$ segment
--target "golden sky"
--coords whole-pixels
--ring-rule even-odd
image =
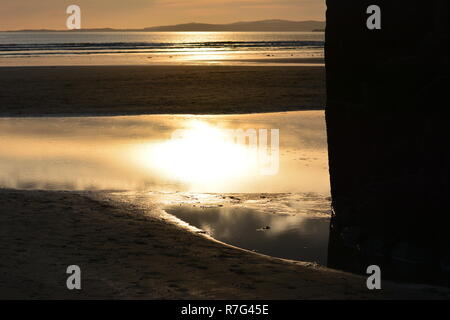
[[[35,29],[65,29],[67,16],[65,12],[69,5],[75,4],[81,7],[83,28],[109,27],[114,28],[140,28],[152,26],[168,25],[193,22],[212,23],[228,23],[240,21],[248,21],[269,19],[304,20],[325,20],[325,0],[69,0],[0,0],[0,30]]]

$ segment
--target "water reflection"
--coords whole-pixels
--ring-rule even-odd
[[[138,190],[167,191],[256,193],[261,192],[312,192],[329,193],[329,187],[324,116],[322,111],[267,114],[220,116],[147,116],[80,118],[42,118],[0,119],[0,186],[4,188],[86,190]],[[241,145],[224,143],[218,136],[222,130],[275,129],[280,129],[280,155],[279,172],[274,175],[261,175],[256,164]],[[172,141],[172,135],[176,130],[189,129],[195,135],[178,142]]]
[[[223,64],[227,65],[264,63],[273,65],[289,63],[294,64],[309,64],[310,59],[318,59],[323,64],[324,33],[320,32],[86,32],[78,33],[56,32],[22,32],[20,33],[0,33],[0,44],[3,50],[0,54],[0,65],[18,66],[31,65],[119,65],[204,64]]]
[[[0,188],[78,190],[120,190],[109,194],[153,212],[156,206],[167,210],[186,222],[210,232],[215,238],[231,244],[277,257],[310,261],[326,264],[329,218],[329,182],[327,160],[327,145],[323,111],[267,114],[220,116],[171,116],[167,115],[149,116],[74,118],[20,118],[0,119]],[[261,142],[261,136],[255,136],[264,129],[279,130],[278,140],[271,135],[265,146],[271,155],[280,156],[273,174],[261,174],[260,160],[246,144],[248,139]],[[224,131],[254,133],[238,141],[224,140]],[[188,133],[174,139],[173,134],[181,131]],[[280,143],[277,152],[270,148],[275,142]]]
[[[326,266],[327,260],[328,232],[329,228],[329,217],[298,215],[266,214],[256,210],[244,208],[196,208],[189,206],[170,207],[166,210],[180,219],[198,228],[206,231],[216,239],[232,245],[276,257],[313,262]]]

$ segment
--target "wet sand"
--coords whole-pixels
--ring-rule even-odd
[[[152,66],[79,66],[75,67],[0,67],[0,116],[35,116],[120,115],[159,114],[228,114],[323,109],[325,102],[325,71],[324,66]]]
[[[222,299],[398,299],[449,298],[449,290],[426,287],[397,285],[383,282],[383,291],[367,291],[365,278],[305,263],[276,259],[232,247],[183,228],[158,213],[158,209],[150,203],[147,211],[128,203],[115,200],[104,192],[57,192],[0,190],[0,295],[0,299]],[[258,67],[192,66],[106,67],[66,67],[0,68],[0,116],[52,116],[158,114],[176,113],[211,114],[246,113],[312,109],[322,108],[325,102],[324,67]],[[66,289],[66,268],[70,265],[79,265],[82,270],[82,290],[74,292]]]
[[[265,57],[267,58],[242,59],[236,59],[233,61],[244,62],[250,62],[264,64],[295,64],[316,65],[320,65],[324,66],[325,64],[325,59],[323,58],[313,58],[315,57],[307,58],[298,58],[294,57],[284,58],[279,58],[269,57],[271,58]]]
[[[187,230],[158,214],[157,209],[150,204],[147,211],[119,201],[103,192],[56,192],[0,190],[0,250],[2,257],[0,265],[0,299],[81,299],[102,299],[107,298],[132,299],[395,299],[450,298],[450,292],[446,289],[395,284],[383,282],[383,291],[367,291],[364,278],[304,263],[276,259],[228,246]],[[82,268],[82,290],[77,292],[66,290],[66,267],[75,264]]]

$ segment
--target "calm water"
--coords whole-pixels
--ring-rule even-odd
[[[173,63],[209,61],[210,62],[268,58],[323,58],[324,32],[88,32],[78,33],[56,32],[25,32],[21,33],[7,32],[0,32],[0,65],[17,64],[21,63],[26,65],[30,63],[39,64],[86,64],[93,63],[97,64],[136,63],[140,64],[157,63]]]
[[[242,115],[212,116],[153,115],[149,116],[58,118],[0,118],[0,186],[8,188],[83,190],[95,190],[102,189],[113,190],[206,192],[227,193],[291,193],[306,192],[329,193],[327,145],[323,110],[285,113]],[[263,167],[245,146],[225,140],[222,133],[239,130],[279,129],[279,163],[275,174],[261,174]],[[188,136],[173,140],[173,134],[186,129]]]
[[[287,259],[315,262],[323,265],[327,265],[327,258],[328,238],[330,223],[327,213],[329,209],[326,201],[317,196],[311,195],[302,199],[313,203],[318,212],[322,211],[322,215],[308,214],[301,214],[289,215],[273,213],[269,214],[255,209],[226,207],[214,208],[202,208],[187,206],[176,207],[172,206],[167,208],[166,211],[184,221],[206,232],[216,239],[229,244],[264,254]]]
[[[213,116],[173,116],[166,115],[118,117],[68,118],[0,118],[0,188],[63,190],[110,190],[120,199],[143,207],[157,203],[161,208],[218,239],[244,248],[280,257],[325,263],[329,216],[329,177],[324,115],[323,111],[310,111],[268,114]],[[259,132],[279,130],[279,150],[272,149],[272,136],[263,149],[259,135],[257,148],[268,152],[264,162],[250,151],[248,138],[240,142],[224,139],[223,134],[240,130],[253,130]],[[173,133],[185,133],[179,136]]]

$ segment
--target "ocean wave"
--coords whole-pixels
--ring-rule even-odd
[[[323,48],[325,42],[321,41],[219,41],[215,42],[198,42],[176,43],[138,42],[115,42],[93,43],[49,43],[11,44],[0,44],[0,56],[35,55],[74,54],[110,54],[131,53],[135,52],[142,53],[175,52],[186,52],[194,50],[214,50],[233,51],[237,50],[246,51],[275,50],[297,50],[309,48]]]

